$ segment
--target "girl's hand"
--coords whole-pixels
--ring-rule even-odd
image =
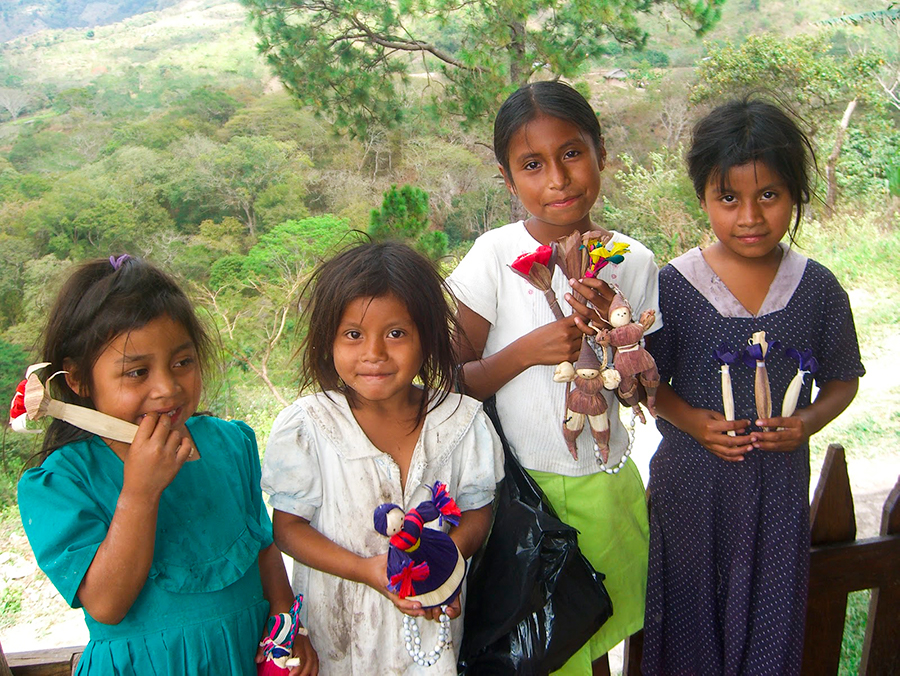
[[[753,449],[752,436],[744,434],[751,421],[745,420],[727,421],[722,413],[705,409],[693,408],[690,413],[684,416],[679,427],[691,436],[707,450],[723,460],[730,462],[744,461],[744,455]],[[728,431],[734,431],[738,436],[728,436]]]
[[[125,452],[124,463],[123,492],[127,490],[144,493],[156,499],[175,477],[190,455],[193,447],[190,438],[183,436],[181,432],[171,429],[171,419],[166,415],[150,413],[141,420],[133,442]]]
[[[319,662],[317,654],[310,641],[309,636],[298,633],[295,639],[292,650],[292,656],[300,659],[300,665],[291,669],[288,676],[317,676],[319,672]]]
[[[794,450],[809,438],[805,431],[804,422],[800,414],[789,417],[777,417],[757,420],[755,424],[762,428],[767,428],[772,431],[754,431],[751,435],[751,442],[754,448],[766,451],[789,452]]]
[[[460,597],[458,593],[455,598],[447,605],[447,614],[450,619],[456,619],[461,613]],[[424,616],[426,620],[440,621],[441,607],[437,607],[424,609]]]
[[[580,351],[584,330],[587,326],[582,319],[573,314],[537,328],[523,337],[527,344],[523,346],[523,354],[529,355],[532,365],[555,365],[566,361],[573,362],[577,361]],[[575,323],[580,321],[580,326]]]
[[[581,317],[586,325],[592,322],[598,327],[603,326],[608,326],[609,306],[616,293],[606,282],[596,278],[585,277],[581,280],[570,279],[569,284],[572,289],[583,296],[588,304],[580,303],[575,299],[573,294],[566,294],[565,299],[573,309],[575,313]],[[593,335],[594,331],[592,329],[588,335]]]
[[[365,583],[386,597],[403,613],[415,617],[425,616],[426,611],[422,608],[421,603],[402,599],[395,593],[388,589],[388,580],[386,571],[387,559],[387,553],[364,559],[364,579]]]

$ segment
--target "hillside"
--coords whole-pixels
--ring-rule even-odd
[[[112,0],[107,2],[87,0],[5,0],[0,9],[0,42],[4,42],[17,37],[30,35],[45,29],[88,28],[111,24],[135,15],[158,10],[176,4],[179,0]]]

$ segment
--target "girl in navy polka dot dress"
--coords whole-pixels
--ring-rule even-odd
[[[809,567],[808,440],[851,403],[863,371],[848,297],[831,272],[782,241],[786,234],[792,245],[810,189],[811,144],[790,116],[767,102],[751,99],[720,105],[696,125],[687,161],[694,186],[717,239],[709,248],[692,250],[674,260],[660,272],[660,307],[667,322],[647,340],[662,377],[657,403],[662,441],[650,465],[651,538],[643,668],[646,675],[780,675],[800,673]],[[774,415],[757,414],[756,375],[761,360],[765,363]],[[722,364],[729,364],[735,415],[724,415]],[[753,334],[764,331],[768,347],[765,356],[747,342]],[[796,411],[783,399],[803,378]],[[812,378],[820,390],[813,401]]]

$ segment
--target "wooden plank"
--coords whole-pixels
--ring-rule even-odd
[[[641,676],[641,663],[643,647],[643,633],[642,629],[626,639],[624,649],[624,653],[623,668],[622,672],[623,676]]]
[[[0,676],[12,676],[11,672],[2,648],[2,644],[0,644]]]
[[[815,593],[821,590],[834,590],[844,593],[893,585],[900,581],[900,537],[895,535],[862,540],[847,544],[813,547],[810,553],[810,593]]]
[[[900,674],[900,624],[897,620],[900,616],[900,555],[896,555],[892,560],[892,566],[895,573],[893,583],[884,585],[879,589],[873,589],[870,601],[865,635],[859,671],[860,676],[886,676]],[[900,532],[900,479],[889,495],[883,508],[881,531],[883,537],[897,537]]]
[[[55,648],[6,654],[13,676],[71,676],[85,646]]]
[[[844,451],[843,447],[838,444],[830,444],[826,452],[826,456],[810,509],[811,529],[811,545],[817,545],[841,542],[852,542],[856,536],[855,513]]]
[[[838,673],[847,601],[847,594],[830,590],[822,590],[817,593],[811,593],[807,603],[807,613],[801,672],[802,676],[822,676]]]

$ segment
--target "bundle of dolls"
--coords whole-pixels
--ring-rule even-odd
[[[638,400],[637,383],[638,379],[648,393],[647,408],[655,418],[655,396],[660,380],[653,357],[640,345],[644,332],[654,323],[655,312],[649,309],[642,314],[639,322],[632,321],[632,311],[627,301],[617,289],[606,318],[597,310],[601,320],[609,325],[608,329],[591,325],[597,332],[595,343],[603,350],[602,364],[587,341],[583,342],[579,358],[575,365],[565,361],[556,367],[553,378],[557,382],[573,383],[566,390],[566,415],[563,422],[563,435],[570,453],[577,459],[576,441],[584,426],[586,416],[597,448],[595,455],[602,468],[619,463],[621,458],[609,458],[607,405],[601,389],[617,389],[619,397],[631,407],[643,423],[645,418]],[[608,234],[600,231],[590,231],[582,234],[575,232],[535,251],[519,256],[509,267],[543,293],[556,320],[564,317],[551,286],[553,268],[557,265],[568,278],[580,279],[595,277],[608,264],[618,265],[624,261],[629,248],[627,244],[617,242],[608,247]],[[614,364],[609,366],[606,356],[607,347],[615,349]],[[573,290],[573,295],[578,302],[585,303],[585,298]]]
[[[754,398],[757,418],[764,419],[772,417],[772,402],[766,360],[780,351],[780,343],[776,341],[771,342],[767,340],[765,330],[754,333],[749,339],[747,347],[739,351],[731,351],[730,347],[724,343],[715,351],[715,357],[721,366],[723,409],[726,420],[731,421],[735,420],[734,401],[730,369],[741,360],[747,367],[754,369]],[[783,355],[798,362],[797,371],[786,389],[782,402],[781,417],[791,417],[796,410],[805,375],[816,373],[818,364],[810,349],[802,350],[786,348]],[[729,435],[734,436],[734,432],[728,431]]]
[[[438,659],[442,651],[450,645],[449,618],[444,610],[458,594],[466,573],[465,559],[452,539],[441,530],[426,528],[426,524],[438,519],[441,526],[445,521],[452,525],[458,525],[461,512],[453,499],[447,494],[447,485],[437,481],[431,489],[432,497],[405,513],[397,504],[387,503],[378,506],[374,513],[374,527],[380,533],[390,538],[387,565],[388,588],[401,598],[419,602],[423,608],[441,607],[439,638],[435,646],[429,653],[420,644],[418,626],[412,617],[404,615],[404,634],[407,650],[414,661],[423,666],[432,666]]]

